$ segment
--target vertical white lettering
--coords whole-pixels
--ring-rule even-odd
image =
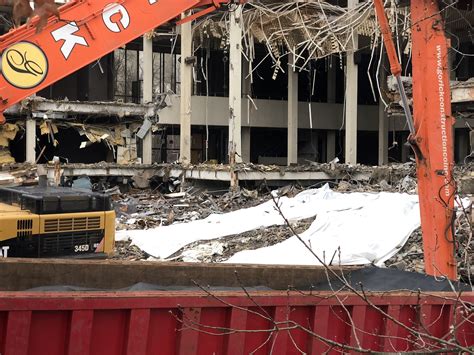
[[[447,140],[448,140],[447,134],[446,119],[445,96],[444,84],[443,77],[442,50],[440,44],[436,48],[437,64],[437,68],[436,72],[438,81],[438,94],[439,100],[440,118],[441,130],[442,152],[444,179],[445,184],[444,189],[445,194],[448,199],[451,195],[449,182],[450,176],[450,172],[448,150]]]

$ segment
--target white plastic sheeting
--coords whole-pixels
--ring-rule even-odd
[[[335,251],[340,250],[334,258],[334,263],[355,264],[380,263],[388,259],[402,247],[413,230],[419,226],[418,196],[393,193],[343,193],[333,192],[327,185],[321,188],[303,191],[293,198],[281,197],[278,201],[281,211],[290,222],[316,216],[315,222],[301,237],[309,244],[316,253],[329,262]],[[185,246],[195,241],[215,239],[273,225],[281,225],[285,223],[272,200],[258,206],[223,214],[214,214],[202,220],[145,230],[118,231],[117,240],[131,239],[134,244],[147,253],[157,258],[166,259]],[[227,262],[246,263],[291,264],[313,264],[318,263],[295,236],[286,241],[271,247],[237,253]]]
[[[351,265],[374,264],[380,266],[398,252],[404,245],[414,230],[420,226],[418,197],[405,194],[383,193],[374,194],[362,193],[353,193],[349,195],[331,192],[324,196],[331,201],[344,203],[344,199],[350,198],[358,202],[353,208],[345,210],[332,210],[318,215],[316,219],[307,231],[299,235],[302,241],[295,236],[275,245],[255,250],[247,250],[237,253],[226,262],[230,263],[306,265],[319,264],[318,259],[313,253],[327,264],[338,265]],[[310,248],[312,253],[303,243]]]

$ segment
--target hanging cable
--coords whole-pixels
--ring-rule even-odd
[[[206,54],[205,59],[205,64],[204,66],[201,64],[201,70],[203,77],[205,81],[206,88],[206,92],[205,115],[205,126],[206,130],[205,149],[205,161],[208,161],[209,159],[208,153],[209,149],[209,126],[208,122],[209,102],[209,91],[208,68],[208,61],[210,56],[210,52],[209,48],[206,48],[205,51]],[[201,58],[201,62],[202,64],[202,56]]]

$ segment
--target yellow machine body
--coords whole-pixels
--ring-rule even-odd
[[[3,257],[47,257],[80,256],[98,252],[109,254],[113,253],[115,238],[115,214],[114,210],[87,212],[40,214],[33,213],[16,203],[0,203],[0,250]]]

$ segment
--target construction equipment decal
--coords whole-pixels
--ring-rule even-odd
[[[41,48],[34,44],[29,42],[21,42],[14,44],[5,51],[1,61],[3,75],[7,82],[16,88],[25,89],[33,88],[42,83],[46,76],[48,71],[48,60]]]

